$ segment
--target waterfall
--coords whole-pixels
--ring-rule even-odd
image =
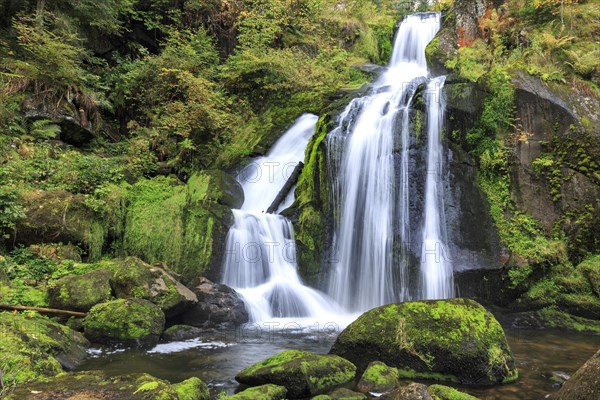
[[[439,138],[444,105],[439,100],[439,90],[444,78],[433,79],[427,86],[428,126],[427,169],[436,172],[426,177],[424,216],[413,216],[409,192],[412,166],[409,150],[411,136],[409,118],[412,100],[419,85],[427,80],[428,74],[424,49],[439,30],[439,13],[421,13],[406,17],[401,24],[395,40],[390,66],[374,85],[370,94],[352,101],[340,116],[338,125],[327,137],[329,170],[333,179],[331,191],[336,223],[333,241],[337,258],[329,278],[328,293],[348,310],[365,310],[383,304],[411,299],[411,286],[409,270],[409,256],[411,245],[411,224],[423,219],[421,251],[421,284],[414,297],[427,298],[445,298],[453,295],[452,266],[449,261],[439,262],[440,257],[430,257],[430,246],[443,249],[443,203],[440,189],[442,152]]]
[[[293,318],[293,323],[298,324],[302,318],[310,319],[309,324],[313,324],[316,319],[339,314],[341,310],[328,296],[303,284],[297,272],[294,234],[291,222],[281,215],[264,213],[278,193],[298,162],[304,160],[304,151],[313,132],[318,118],[310,114],[305,114],[281,137],[265,157],[258,158],[239,173],[237,178],[244,190],[245,201],[241,210],[233,210],[234,222],[227,235],[224,262],[224,272],[223,283],[234,288],[242,297],[248,309],[252,322],[261,322],[284,318]],[[293,189],[280,208],[287,208],[293,200]]]

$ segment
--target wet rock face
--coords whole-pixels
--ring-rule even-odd
[[[182,322],[188,325],[204,328],[220,328],[225,329],[241,325],[249,321],[248,313],[244,303],[239,295],[231,288],[225,285],[212,282],[204,277],[200,277],[199,282],[193,290],[198,299],[198,304],[182,315]]]
[[[599,351],[591,358],[570,378],[565,382],[561,388],[552,398],[555,400],[593,400],[597,399],[600,392],[600,351]]]

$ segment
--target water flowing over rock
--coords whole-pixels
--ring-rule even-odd
[[[244,189],[245,201],[241,210],[233,210],[235,221],[228,234],[224,262],[223,282],[241,294],[247,306],[251,321],[266,321],[275,318],[316,318],[339,311],[330,299],[323,294],[303,284],[297,272],[295,243],[292,223],[283,216],[264,213],[278,193],[297,164],[302,160],[307,143],[314,130],[317,117],[308,114],[299,118],[293,126],[283,135],[266,156],[255,160],[240,172],[238,179]],[[290,194],[279,209],[287,208],[294,199],[292,190]]]
[[[445,254],[446,244],[444,225],[443,190],[444,172],[440,134],[443,118],[443,102],[440,95],[444,81],[443,77],[430,80],[426,87],[427,127],[427,156],[423,159],[423,152],[415,149],[420,139],[422,122],[411,124],[412,104],[416,96],[419,85],[427,81],[428,72],[425,57],[425,47],[438,31],[440,15],[435,12],[406,16],[398,31],[389,67],[374,85],[371,94],[352,101],[340,116],[338,126],[327,136],[329,169],[333,178],[331,193],[337,219],[334,240],[336,260],[329,278],[328,293],[346,309],[363,311],[382,304],[414,298],[447,298],[453,295],[452,265]],[[410,268],[420,262],[420,273],[411,273]]]

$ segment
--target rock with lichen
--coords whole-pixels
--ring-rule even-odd
[[[156,305],[146,300],[140,299],[119,299],[103,303],[92,307],[83,321],[84,333],[91,341],[101,343],[122,343],[128,345],[151,346],[157,343],[164,329],[165,321],[165,316],[162,310]]]
[[[326,392],[353,380],[356,372],[356,367],[350,362],[340,357],[333,355],[319,355],[297,350],[287,350],[248,367],[237,374],[235,378],[238,382],[249,385],[260,385],[269,383],[285,387],[287,389],[289,398],[302,398]]]
[[[519,376],[503,330],[493,315],[475,301],[467,299],[450,299],[446,300],[420,301],[386,305],[371,310],[363,314],[339,335],[330,352],[354,363],[363,372],[371,361],[380,361],[398,369],[399,378],[443,380],[475,385],[491,385],[514,381]]]

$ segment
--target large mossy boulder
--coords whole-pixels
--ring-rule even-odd
[[[140,299],[119,299],[95,305],[88,313],[83,322],[85,335],[93,342],[104,343],[117,343],[134,344],[142,346],[151,346],[156,344],[164,329],[165,321],[165,316],[162,310],[156,305],[146,300]]]
[[[186,282],[192,280],[198,275],[209,275],[217,277],[220,272],[222,257],[225,247],[225,240],[229,227],[234,223],[230,204],[237,204],[232,199],[236,190],[230,187],[233,183],[229,180],[224,183],[223,175],[204,171],[190,177],[186,185],[174,178],[161,176],[150,179],[141,180],[131,187],[127,195],[128,202],[125,221],[123,247],[126,253],[151,263],[163,262],[176,272],[184,276]]]
[[[283,386],[287,389],[289,398],[302,398],[322,393],[349,382],[355,378],[356,368],[351,362],[334,355],[318,355],[298,350],[288,350],[246,368],[237,374],[235,378],[238,382],[249,385],[273,384]]]
[[[363,372],[371,361],[381,361],[390,366],[398,368],[399,377],[415,379],[419,378],[452,381],[470,385],[490,385],[514,381],[518,376],[514,361],[501,326],[492,314],[475,301],[467,299],[440,300],[408,302],[383,306],[368,311],[351,324],[339,335],[330,353],[349,359]]]
[[[597,400],[600,393],[600,350],[596,353],[564,383],[560,390],[551,398],[555,400]]]
[[[205,384],[197,378],[192,378],[178,384],[172,385],[168,382],[144,373],[135,373],[110,377],[101,371],[86,371],[74,373],[64,373],[54,377],[15,387],[13,391],[8,395],[7,399],[19,400],[88,399],[119,400],[123,399],[134,400],[208,400],[208,391]]]
[[[225,397],[230,400],[282,400],[287,398],[287,390],[285,387],[272,384],[267,384],[249,388],[243,391],[232,396]]]
[[[87,311],[95,305],[110,300],[112,296],[112,289],[110,283],[112,272],[106,269],[99,269],[80,275],[70,275],[59,279],[50,286],[48,291],[49,297],[49,305],[54,308],[70,310]]]
[[[117,297],[122,298],[140,298],[148,300],[159,306],[163,311],[167,317],[172,317],[181,313],[190,307],[197,303],[197,296],[189,289],[178,281],[174,275],[166,270],[158,267],[147,264],[135,257],[128,257],[115,272],[112,278],[112,286]]]
[[[42,378],[63,372],[63,368],[74,368],[82,362],[86,355],[85,348],[89,343],[80,333],[76,332],[45,317],[4,312],[0,312],[0,362],[2,377],[5,384],[21,383]]]

